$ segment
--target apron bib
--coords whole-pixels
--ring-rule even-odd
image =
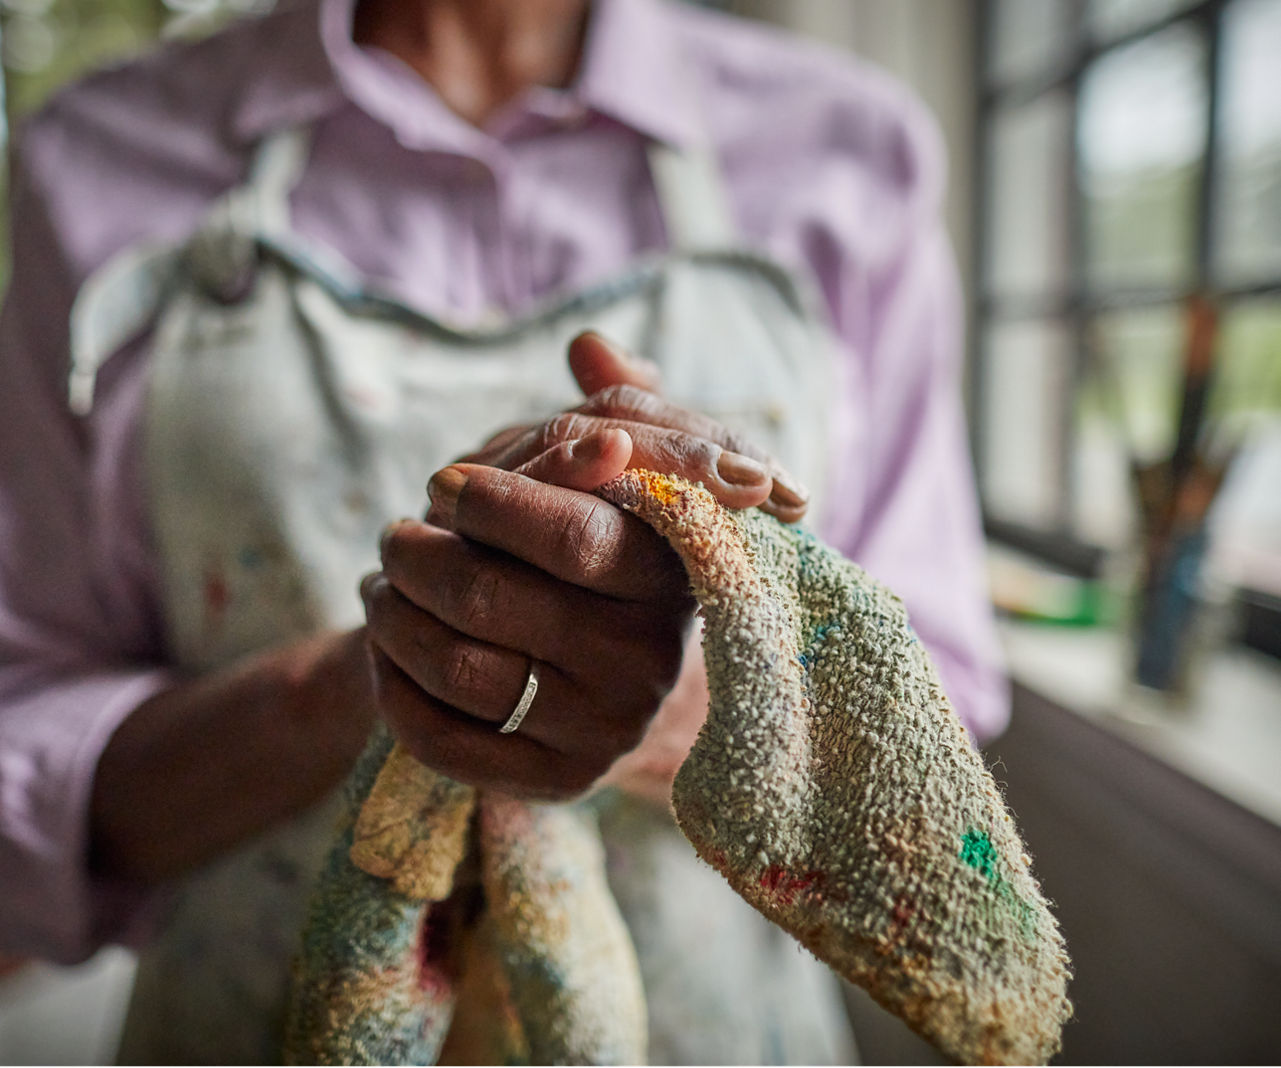
[[[97,365],[150,322],[154,327],[144,441],[145,475],[163,582],[163,607],[171,656],[179,669],[195,673],[217,669],[244,655],[321,630],[362,624],[358,578],[378,566],[378,534],[390,519],[423,514],[429,475],[505,426],[541,420],[582,400],[564,361],[569,339],[590,327],[660,365],[665,396],[748,434],[822,495],[832,381],[829,340],[797,280],[772,262],[736,248],[710,153],[651,148],[651,167],[673,247],[621,276],[501,325],[466,326],[427,316],[372,288],[330,250],[307,245],[291,231],[287,198],[306,160],[306,135],[290,130],[263,143],[246,184],[219,200],[196,235],[181,247],[141,247],[121,254],[86,283],[73,312],[72,406],[88,409]],[[596,799],[613,887],[636,944],[650,1008],[651,1058],[655,1063],[824,1063],[853,1055],[836,985],[826,970],[738,898],[715,872],[701,864],[665,812],[618,794]],[[332,799],[184,881],[163,935],[142,954],[120,1056],[127,1063],[271,1063],[279,1060],[285,999],[306,893],[331,839],[337,799]]]

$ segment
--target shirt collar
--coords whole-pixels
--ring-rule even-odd
[[[571,90],[583,104],[655,140],[686,148],[701,139],[694,95],[698,89],[693,66],[675,22],[679,15],[662,0],[595,0],[578,78]]]
[[[313,122],[350,101],[393,130],[399,140],[415,148],[435,147],[471,155],[480,153],[489,137],[451,112],[425,82],[389,55],[355,45],[350,35],[355,0],[309,0],[274,16],[288,20],[275,40],[290,40],[290,48],[275,48],[241,98],[233,123],[236,135],[250,142],[282,126]],[[695,89],[694,74],[675,23],[678,14],[663,0],[594,0],[578,77],[561,95],[587,109],[606,116],[654,140],[682,148],[697,142],[700,133],[689,96]],[[534,90],[544,97],[551,91]]]

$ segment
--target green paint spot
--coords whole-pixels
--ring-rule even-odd
[[[993,884],[1000,880],[996,869],[997,853],[986,832],[971,828],[963,835],[960,859],[983,874]]]
[[[997,868],[998,854],[988,835],[980,830],[971,827],[962,837],[960,859],[983,874],[995,894],[1014,914],[1022,935],[1029,939],[1033,937],[1035,916],[1034,910],[1017,896],[1009,882],[1003,878]]]

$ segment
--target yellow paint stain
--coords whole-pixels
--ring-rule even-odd
[[[647,493],[661,504],[668,505],[675,503],[680,498],[680,489],[670,477],[650,471],[637,472],[641,478]]]

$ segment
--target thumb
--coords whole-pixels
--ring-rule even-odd
[[[653,392],[657,391],[661,383],[661,376],[657,366],[650,361],[632,355],[594,331],[587,331],[574,338],[569,347],[568,356],[570,367],[579,386],[587,397],[610,386],[629,385]]]

